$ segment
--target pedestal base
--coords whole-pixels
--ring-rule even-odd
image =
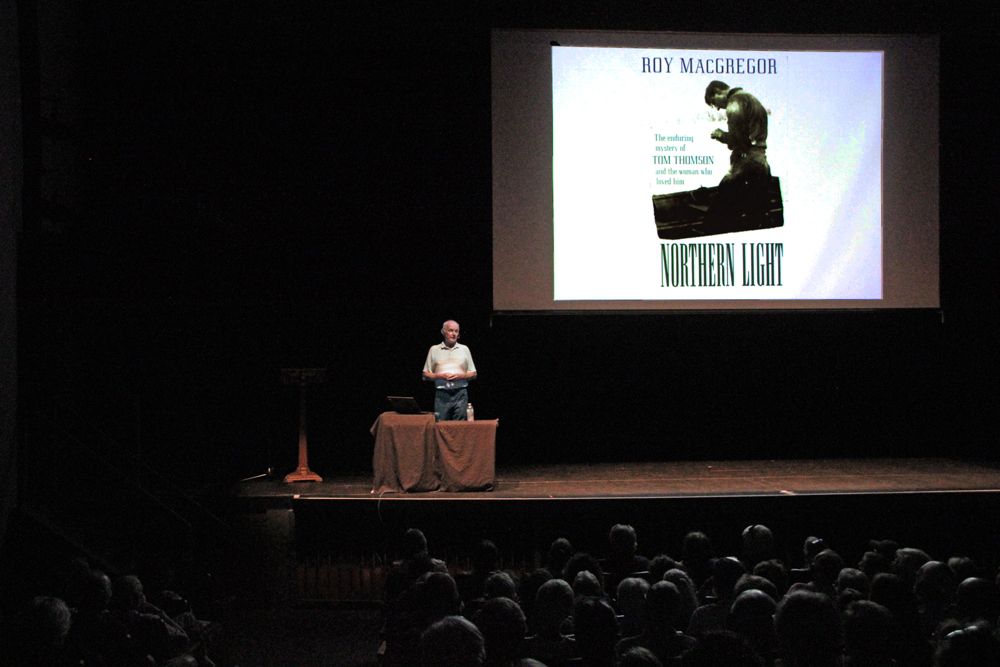
[[[284,481],[286,482],[309,481],[316,481],[320,482],[323,481],[321,477],[312,471],[307,467],[299,467],[296,471],[285,476]]]

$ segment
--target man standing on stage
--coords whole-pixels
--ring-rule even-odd
[[[706,89],[705,102],[711,106],[726,111],[728,130],[715,129],[711,134],[711,138],[726,144],[731,151],[729,172],[723,177],[713,200],[706,214],[705,226],[723,225],[727,226],[740,219],[761,217],[766,214],[771,173],[766,156],[768,129],[768,113],[756,97],[738,87],[732,88],[720,81],[712,81]]]
[[[467,392],[468,381],[477,377],[476,369],[469,348],[457,342],[460,330],[457,322],[450,320],[443,324],[441,332],[444,338],[443,342],[430,348],[423,370],[423,379],[435,381],[436,388],[434,410],[436,421],[467,420],[468,397]]]

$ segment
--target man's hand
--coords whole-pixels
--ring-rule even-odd
[[[426,379],[431,380],[443,379],[444,380],[451,381],[465,377],[466,373],[450,372],[443,372],[441,373],[424,373],[423,375]]]
[[[467,379],[471,380],[476,377],[476,373],[472,372],[448,372],[436,373],[424,372],[423,377],[427,380],[436,380],[440,379],[448,381]]]
[[[722,141],[724,133],[721,129],[717,128],[711,134],[711,138],[715,140]]]

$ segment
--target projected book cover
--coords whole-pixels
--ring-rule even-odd
[[[553,118],[554,297],[558,300],[767,299],[881,299],[882,293],[881,162],[882,134],[882,54],[878,52],[751,52],[573,47],[552,47]]]

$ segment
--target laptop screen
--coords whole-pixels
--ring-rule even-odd
[[[393,410],[398,413],[403,414],[423,414],[419,406],[413,397],[388,396],[388,400]]]

